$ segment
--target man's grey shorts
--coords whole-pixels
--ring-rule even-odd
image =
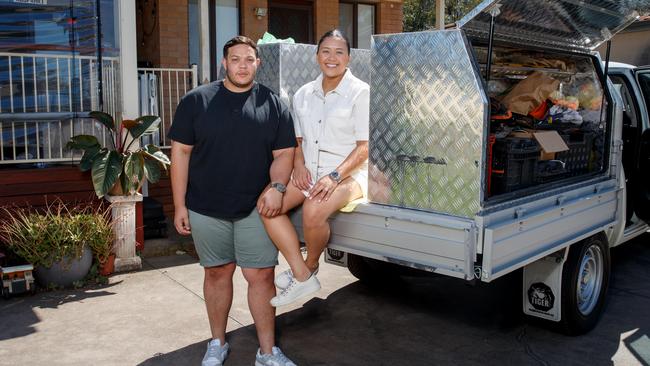
[[[189,217],[192,235],[195,247],[199,256],[201,267],[212,267],[234,262],[242,268],[264,268],[273,267],[278,264],[278,250],[270,239],[259,217],[257,210],[253,209],[250,215],[241,219],[225,220],[203,215],[189,210]]]

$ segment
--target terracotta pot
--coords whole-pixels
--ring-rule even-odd
[[[100,275],[104,276],[108,276],[112,274],[114,271],[115,254],[110,254],[108,258],[102,263],[100,265],[99,271]]]
[[[109,195],[116,196],[126,196],[127,194],[124,190],[120,179],[118,179],[108,192]],[[139,192],[144,182],[144,178],[139,184],[135,192]]]
[[[124,192],[122,186],[121,181],[118,179],[111,189],[108,192],[109,195],[116,196],[123,196],[124,194]]]

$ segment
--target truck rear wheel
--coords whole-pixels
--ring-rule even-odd
[[[389,280],[394,280],[398,278],[400,274],[398,265],[364,257],[348,253],[347,266],[352,275],[364,283],[369,284],[374,284]]]
[[[610,275],[610,254],[606,239],[603,235],[597,235],[571,246],[567,260],[564,265],[562,276],[562,326],[565,333],[571,335],[578,335],[586,333],[593,329],[597,323],[604,306]]]

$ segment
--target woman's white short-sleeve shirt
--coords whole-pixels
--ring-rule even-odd
[[[293,115],[295,132],[297,137],[302,137],[302,148],[306,166],[312,175],[314,181],[334,170],[356,147],[357,141],[369,141],[369,85],[356,77],[347,69],[342,80],[336,88],[325,95],[322,88],[322,73],[317,79],[302,86],[293,97]],[[356,171],[352,173],[352,177],[360,183],[365,192],[367,184],[367,161]]]

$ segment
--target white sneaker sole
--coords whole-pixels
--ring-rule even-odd
[[[256,366],[267,366],[266,364],[262,363],[261,362],[256,360],[255,365]]]

